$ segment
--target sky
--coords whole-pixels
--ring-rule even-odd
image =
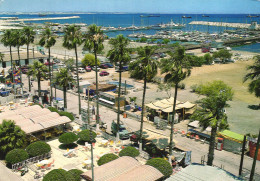
[[[0,12],[108,12],[113,13],[117,12],[126,13],[171,13],[176,14],[180,13],[193,14],[197,13],[208,14],[260,14],[260,0],[0,0]]]

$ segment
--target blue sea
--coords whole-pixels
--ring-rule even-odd
[[[174,31],[196,31],[194,30],[205,32],[209,31],[211,33],[219,33],[225,30],[232,30],[235,28],[223,27],[208,26],[198,25],[188,25],[192,21],[206,21],[217,22],[240,23],[251,23],[251,21],[256,21],[260,24],[260,17],[249,17],[245,14],[206,14],[210,17],[205,17],[201,14],[152,14],[160,17],[141,17],[140,15],[148,16],[148,14],[112,14],[94,13],[91,14],[48,14],[41,18],[62,17],[74,16],[78,16],[81,18],[75,19],[57,20],[35,21],[31,21],[31,23],[39,23],[50,22],[63,24],[67,23],[71,24],[75,23],[96,24],[100,26],[123,27],[128,27],[132,25],[139,26],[146,26],[155,25],[161,23],[168,23],[172,20],[173,22],[178,23],[186,24],[185,28]],[[242,50],[256,52],[260,52],[260,43],[236,47],[234,48],[237,50]],[[1,14],[0,17],[8,17],[31,18],[39,18],[38,14],[18,14],[13,15]],[[133,31],[118,31],[114,32],[110,32],[106,33],[109,37],[114,37],[119,34],[122,34],[126,36],[133,33]],[[159,30],[141,30],[136,32],[140,32],[148,34],[154,34]],[[182,16],[190,16],[193,18],[182,18]]]

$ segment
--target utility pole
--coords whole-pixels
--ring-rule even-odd
[[[243,145],[242,149],[241,158],[239,172],[239,176],[243,175],[242,174],[242,172],[244,157],[245,148],[246,140],[246,136],[244,135]]]
[[[260,131],[259,129],[258,139],[256,144],[256,148],[254,158],[252,167],[250,175],[250,177],[249,181],[253,181],[255,169],[257,157],[258,155],[259,146],[260,140]]]

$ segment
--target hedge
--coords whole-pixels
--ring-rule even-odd
[[[33,157],[48,153],[52,150],[51,149],[50,145],[42,141],[36,141],[38,142],[31,143],[26,149],[26,150],[30,157]]]
[[[21,149],[14,149],[10,151],[9,151],[6,156],[5,159],[8,165],[9,164],[13,164],[24,161],[25,160],[29,158],[29,156],[27,152],[25,150]]]
[[[75,181],[81,181],[81,179],[80,175],[85,172],[82,171],[77,169],[72,169],[68,171],[69,174],[73,176]]]
[[[136,149],[136,148],[129,146],[125,148],[119,152],[119,156],[122,157],[123,156],[127,156],[134,157],[134,158],[138,156],[140,154],[139,150]]]
[[[59,138],[59,142],[62,143],[66,144],[70,144],[78,140],[78,137],[75,133],[69,132],[65,133],[63,133]]]
[[[118,157],[118,156],[112,153],[108,153],[110,154],[106,154],[101,157],[100,158],[97,163],[98,163],[99,167],[100,166],[104,164],[114,160],[120,157]]]
[[[63,111],[59,111],[61,112],[58,112],[60,116],[66,116],[67,117],[72,121],[75,119],[72,113],[67,112]]]
[[[55,169],[51,171],[44,176],[43,181],[68,181],[66,180],[71,181],[75,181],[76,179],[72,176],[74,175],[68,174],[70,173],[62,169]]]
[[[57,109],[53,107],[48,107],[48,108],[51,112],[55,112],[59,113],[58,109]]]
[[[80,140],[87,142],[90,142],[90,130],[84,129],[86,130],[82,130],[82,131],[78,133],[78,138],[79,136]],[[92,131],[91,130],[92,135],[92,139],[95,139],[96,137],[96,133]]]
[[[153,158],[149,160],[148,160],[146,164],[147,165],[153,166],[153,167],[157,169],[165,176],[166,176],[166,177],[171,175],[173,171],[172,168],[171,164],[167,161],[162,158]]]

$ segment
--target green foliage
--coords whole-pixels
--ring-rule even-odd
[[[94,66],[95,64],[95,56],[93,54],[88,53],[87,55],[86,53],[84,57],[81,61],[84,66]],[[100,65],[100,61],[101,60],[97,59],[97,65]]]
[[[178,83],[178,88],[183,89],[185,89],[185,84],[184,83],[180,83],[179,85]]]
[[[162,158],[155,158],[148,160],[146,164],[147,165],[149,165],[157,169],[166,177],[171,175],[173,171],[172,172],[172,167],[169,162],[165,160]]]
[[[75,181],[76,179],[73,175],[66,171],[62,169],[55,169],[49,172],[44,176],[43,181]]]
[[[191,56],[191,60],[190,63],[191,61],[191,66],[200,67],[204,64],[205,64],[205,60],[203,56]]]
[[[168,39],[163,39],[162,44],[168,45],[167,44],[171,41]]]
[[[6,153],[16,148],[20,148],[24,147],[26,140],[26,136],[24,132],[25,131],[22,131],[20,127],[15,125],[14,121],[8,120],[3,120],[2,124],[0,124],[0,153],[1,157],[3,157],[7,154]]]
[[[229,50],[222,49],[217,52],[214,52],[213,55],[214,58],[220,58],[221,59],[224,64],[225,62],[225,60],[230,59],[232,55],[233,54],[228,51]]]
[[[43,105],[38,103],[33,103],[33,105],[37,105],[41,107],[42,109],[43,107]]]
[[[43,32],[42,32],[40,41],[39,42],[40,46],[46,46],[44,47],[49,48],[55,45],[56,41],[56,36],[54,35],[49,27],[46,27]]]
[[[67,117],[72,121],[75,119],[72,113],[64,111],[59,111],[61,112],[58,112],[60,116],[66,116]]]
[[[27,152],[25,150],[21,149],[14,149],[9,152],[7,154],[5,158],[6,161],[8,165],[13,164],[24,161],[25,160],[29,158],[29,156]]]
[[[140,37],[142,38],[138,41],[142,43],[148,42],[147,41],[148,39],[144,37]]]
[[[71,175],[72,175],[75,181],[81,181],[81,179],[80,175],[85,172],[82,171],[77,169],[72,169],[67,172]]]
[[[99,167],[100,166],[114,160],[118,158],[120,158],[116,155],[111,153],[107,154],[106,154],[101,157],[100,158],[97,163],[98,163]]]
[[[70,59],[64,60],[64,64],[65,64],[67,69],[71,71],[73,71],[73,69],[75,62],[74,64],[74,59],[72,58],[68,58]]]
[[[92,131],[85,129],[86,130],[82,130],[82,131],[78,133],[78,138],[79,136],[80,140],[87,142],[91,142],[91,136],[93,140],[94,139],[96,138],[96,133]]]
[[[68,133],[63,133],[59,138],[59,142],[65,144],[70,144],[78,140],[78,136],[75,134],[71,132],[66,132]]]
[[[209,54],[211,53],[206,53],[204,56],[205,64],[210,65],[213,63],[213,57]]]
[[[51,150],[51,149],[50,145],[42,141],[36,141],[38,142],[31,143],[26,149],[26,150],[30,157],[33,157],[45,154],[50,152]]]
[[[48,107],[48,108],[51,112],[55,112],[59,113],[58,109],[53,107]]]
[[[119,152],[119,155],[120,157],[125,156],[136,157],[140,154],[139,150],[136,149],[136,148],[129,146],[125,148]]]

